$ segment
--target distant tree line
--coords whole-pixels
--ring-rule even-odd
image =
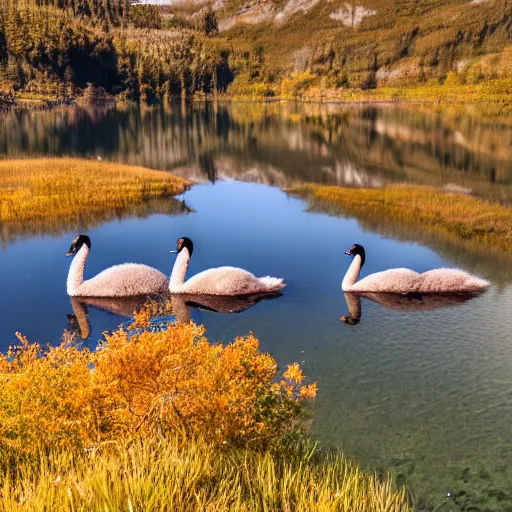
[[[108,93],[123,96],[127,99],[153,101],[177,95],[189,95],[199,92],[208,93],[225,90],[233,78],[229,60],[231,50],[220,41],[210,37],[217,27],[215,18],[210,10],[205,14],[202,26],[195,28],[173,28],[165,30],[151,30],[160,28],[160,12],[153,6],[131,7],[126,0],[34,0],[29,2],[8,2],[0,7],[0,89],[57,95],[63,97],[76,95],[87,87],[101,87]]]

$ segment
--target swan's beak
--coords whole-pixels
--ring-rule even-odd
[[[75,255],[71,252],[69,252],[65,253],[66,258],[67,257]]]
[[[345,254],[346,255],[351,255],[351,252],[350,251],[346,251]]]
[[[179,251],[175,250],[171,250],[171,251],[168,252],[170,253],[176,253]]]

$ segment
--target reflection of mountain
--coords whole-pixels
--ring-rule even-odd
[[[415,312],[432,311],[438,309],[462,305],[477,295],[471,294],[412,294],[376,293],[346,293],[344,294],[349,314],[341,316],[340,320],[344,323],[351,326],[356,325],[361,321],[362,315],[361,298],[367,299],[385,308],[401,312]]]
[[[135,205],[129,205],[121,209],[116,209],[101,211],[92,211],[86,215],[80,214],[68,217],[55,218],[51,217],[19,222],[13,221],[6,223],[0,224],[0,243],[6,244],[21,236],[30,236],[42,233],[54,235],[70,232],[77,232],[90,229],[95,226],[115,219],[120,220],[131,217],[145,218],[156,213],[172,215],[186,214],[191,211],[184,202],[171,197],[151,200]]]
[[[512,202],[512,126],[481,121],[474,117],[460,115],[454,118],[420,110],[416,107],[350,108],[328,105],[259,104],[227,105],[207,104],[190,107],[179,105],[162,108],[135,107],[124,110],[91,110],[78,107],[61,107],[48,111],[11,111],[0,114],[0,154],[8,156],[56,154],[106,158],[161,169],[173,170],[187,177],[213,181],[226,177],[287,187],[305,181],[351,186],[377,187],[389,182],[408,181],[440,186],[452,183],[467,188],[479,195]]]

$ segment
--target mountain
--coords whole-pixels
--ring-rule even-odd
[[[0,90],[65,97],[80,94],[88,83],[125,98],[152,101],[175,95],[220,92],[246,96],[303,96],[309,91],[317,91],[320,97],[330,91],[339,94],[397,87],[434,90],[437,97],[443,97],[450,90],[463,94],[500,99],[512,93],[512,0],[213,0],[170,0],[170,5],[130,5],[130,0],[2,0],[0,7]]]
[[[412,85],[434,80],[443,82],[451,72],[463,83],[477,83],[487,79],[510,77],[512,61],[512,1],[507,0],[250,0],[243,2],[236,0],[225,0],[214,4],[217,14],[219,31],[234,44],[248,45],[258,50],[264,63],[262,74],[265,78],[309,70],[314,74],[322,76],[332,85],[371,88],[377,85]]]

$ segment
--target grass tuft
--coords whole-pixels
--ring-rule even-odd
[[[243,449],[221,448],[205,441],[194,439],[184,440],[175,436],[165,440],[148,439],[132,443],[129,447],[109,444],[94,452],[75,454],[60,450],[52,450],[40,457],[18,461],[9,474],[4,474],[1,490],[0,512],[47,510],[104,512],[158,510],[229,512],[332,512],[410,512],[404,489],[396,490],[389,479],[382,480],[374,474],[368,474],[341,456],[316,453],[313,449],[299,449],[294,456]]]

